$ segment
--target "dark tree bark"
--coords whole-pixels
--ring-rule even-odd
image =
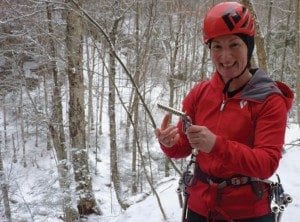
[[[83,55],[83,24],[81,14],[77,12],[72,1],[66,0],[67,10],[67,28],[66,39],[67,71],[69,82],[69,128],[72,156],[72,162],[74,170],[76,185],[76,189],[78,197],[77,207],[80,214],[87,215],[96,212],[96,203],[92,189],[91,179],[88,162],[88,157],[86,145],[85,123],[84,100],[83,61],[82,63]],[[82,5],[82,1],[77,1],[77,7]]]

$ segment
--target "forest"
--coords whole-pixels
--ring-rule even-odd
[[[24,221],[78,221],[91,215],[106,216],[122,211],[152,195],[157,199],[157,210],[167,220],[157,189],[169,176],[179,176],[188,160],[170,160],[160,152],[153,130],[158,127],[165,112],[157,108],[158,102],[180,110],[182,100],[189,89],[199,81],[209,79],[213,70],[208,47],[203,43],[202,22],[206,11],[215,4],[222,1],[205,0],[0,0],[0,185],[0,220],[9,222]],[[300,0],[240,0],[256,18],[255,52],[251,62],[253,67],[259,67],[275,80],[284,81],[295,93],[295,102],[289,114],[288,124],[300,125]],[[290,145],[300,147],[300,139],[295,139]],[[174,115],[173,122],[178,121]]]

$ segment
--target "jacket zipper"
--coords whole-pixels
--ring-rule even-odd
[[[220,112],[218,116],[217,125],[217,133],[219,133],[219,129],[220,127],[221,121],[223,117],[222,118],[222,113],[224,109],[228,99],[227,100],[227,96],[224,94],[221,96],[223,97],[222,100],[220,107]]]
[[[223,96],[223,100],[220,107],[220,111],[223,111],[225,107],[227,101],[227,97],[224,93]]]

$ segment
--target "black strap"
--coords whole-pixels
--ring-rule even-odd
[[[243,75],[247,68],[247,65],[246,65],[242,72],[238,75],[237,76],[230,79],[226,82],[224,87],[223,90],[223,94],[227,94],[228,92],[229,87],[231,83],[233,80],[238,78]]]
[[[223,188],[227,186],[239,186],[246,185],[251,183],[251,177],[241,175],[237,175],[230,178],[224,179],[225,178],[220,178],[206,174],[207,173],[203,172],[199,166],[196,166],[195,171],[195,179],[197,179],[204,183],[210,184],[212,183],[219,184],[218,188]]]

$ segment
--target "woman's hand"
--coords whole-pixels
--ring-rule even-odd
[[[170,114],[166,114],[163,119],[162,123],[161,124],[161,128],[159,128],[155,129],[155,134],[159,142],[166,147],[171,147],[175,145],[179,140],[180,137],[177,126],[169,125],[170,119]]]
[[[204,126],[203,126],[194,125],[190,126],[187,132],[187,137],[192,148],[198,149],[203,152],[207,153],[211,152],[216,140],[216,135],[211,132],[208,128]]]

